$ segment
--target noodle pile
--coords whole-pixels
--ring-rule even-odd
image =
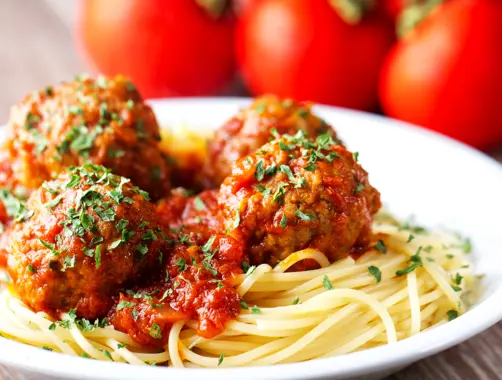
[[[354,352],[401,340],[455,318],[466,311],[475,292],[477,280],[467,254],[471,251],[469,242],[454,234],[440,231],[429,232],[422,228],[399,223],[382,213],[375,220],[373,246],[362,257],[355,261],[350,257],[331,264],[320,250],[308,249],[294,253],[274,268],[263,264],[236,278],[236,285],[243,300],[241,315],[227,325],[226,331],[213,339],[204,339],[197,335],[195,321],[180,321],[175,323],[170,331],[169,340],[163,352],[153,352],[137,344],[126,334],[116,331],[113,327],[76,320],[74,315],[63,315],[61,321],[55,323],[44,313],[35,313],[25,306],[8,287],[0,294],[0,333],[4,337],[50,350],[102,360],[110,360],[140,365],[162,364],[179,367],[203,367],[261,365],[296,362]],[[290,267],[303,259],[314,259],[321,265],[320,269],[301,272],[285,272]]]

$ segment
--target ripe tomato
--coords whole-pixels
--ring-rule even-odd
[[[91,62],[99,72],[110,75],[121,73],[130,77],[145,97],[204,95],[220,91],[234,76],[234,53],[233,46],[235,21],[231,15],[225,14],[218,18],[211,15],[193,0],[81,0],[77,31],[80,42]]]
[[[428,127],[479,148],[486,148],[502,140],[502,21],[502,0],[457,0],[445,3],[435,10],[414,30],[405,35],[390,53],[382,71],[380,87],[381,101],[385,112],[390,116]]]
[[[343,21],[327,0],[263,0],[252,3],[243,14],[238,27],[236,43],[238,59],[244,79],[254,94],[274,93],[280,96],[331,104],[360,109],[371,109],[376,105],[378,76],[382,62],[394,39],[393,27],[385,17],[375,14],[367,15],[358,25],[350,25]]]

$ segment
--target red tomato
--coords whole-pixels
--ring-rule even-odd
[[[233,48],[235,21],[231,16],[225,15],[219,18],[210,15],[193,0],[82,0],[77,25],[79,39],[90,60],[97,70],[108,75],[121,73],[130,77],[145,97],[176,96],[187,96],[209,94],[219,91],[234,77],[234,52]]]
[[[428,127],[479,148],[486,148],[502,140],[502,0],[456,0],[444,4],[431,13],[416,29],[406,34],[390,53],[382,71],[380,93],[384,111],[390,116]]]
[[[382,62],[394,39],[393,28],[385,17],[374,14],[366,16],[358,25],[350,25],[343,21],[327,0],[264,0],[252,3],[243,14],[238,29],[236,42],[238,58],[244,79],[254,94],[274,93],[280,96],[331,104],[360,109],[371,109],[376,105],[378,75]]]

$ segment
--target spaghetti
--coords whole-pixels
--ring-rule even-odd
[[[322,252],[312,249],[306,249],[292,254],[273,268],[267,264],[260,265],[235,279],[235,284],[242,299],[242,311],[236,319],[227,324],[225,331],[213,339],[207,339],[197,336],[197,321],[177,321],[171,328],[167,344],[161,352],[154,352],[138,344],[128,335],[102,323],[83,324],[70,314],[61,315],[62,321],[55,322],[45,313],[35,313],[25,306],[8,286],[0,295],[0,331],[3,337],[46,349],[68,354],[140,365],[159,364],[181,367],[203,367],[261,365],[297,362],[353,352],[396,342],[453,319],[465,312],[475,294],[477,278],[467,255],[470,251],[470,244],[455,234],[439,231],[430,232],[418,227],[400,223],[380,212],[374,223],[372,247],[356,260],[350,257],[331,264]],[[289,267],[304,259],[314,259],[320,264],[320,269],[298,272],[286,272]]]

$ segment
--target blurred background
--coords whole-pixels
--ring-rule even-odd
[[[455,138],[502,160],[502,0],[234,0],[0,0],[0,124],[7,122],[10,107],[31,91],[72,78],[82,72],[129,75],[145,98],[179,96],[249,96],[267,93],[378,113],[424,126]],[[502,332],[500,325],[459,346],[421,362],[396,375],[391,379],[462,379],[501,378]],[[0,366],[0,378],[26,379]]]
[[[502,0],[135,0],[0,0],[0,80],[0,120],[7,121],[9,107],[30,91],[71,78],[82,72],[128,75],[146,98],[181,96],[256,95],[265,93],[379,113],[424,126],[496,155],[502,145]]]

